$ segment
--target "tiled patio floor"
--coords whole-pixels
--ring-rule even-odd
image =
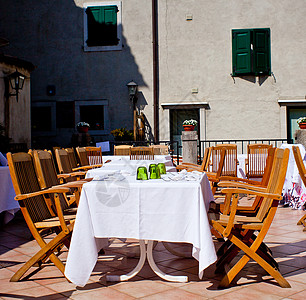
[[[105,255],[101,255],[88,283],[84,288],[80,288],[68,282],[64,277],[51,263],[30,277],[16,283],[9,282],[10,277],[30,256],[38,250],[36,242],[32,240],[25,223],[20,215],[0,230],[0,299],[148,299],[257,299],[306,299],[306,232],[302,232],[302,227],[295,224],[305,212],[286,208],[279,208],[268,235],[265,241],[270,246],[275,258],[279,263],[281,271],[292,287],[288,289],[280,288],[277,283],[256,264],[252,261],[242,270],[240,278],[228,289],[217,290],[220,276],[214,274],[214,265],[205,270],[204,278],[200,281],[197,275],[197,261],[191,258],[179,258],[169,253],[160,242],[156,247],[153,255],[161,270],[170,274],[189,275],[189,283],[172,283],[164,281],[155,275],[147,264],[137,276],[128,282],[114,283],[105,281],[105,274],[124,274],[137,264],[137,241],[128,240],[124,243],[119,240],[114,240]],[[66,250],[60,255],[64,261],[67,254]],[[218,248],[218,242],[214,241]],[[182,248],[185,246],[176,246]]]

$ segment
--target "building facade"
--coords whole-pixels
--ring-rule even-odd
[[[133,81],[138,84],[137,112],[144,114],[146,123],[146,138],[160,140],[179,140],[184,119],[197,119],[199,139],[221,139],[292,138],[297,125],[295,120],[306,113],[306,78],[305,74],[306,58],[305,21],[306,5],[304,0],[289,1],[279,0],[240,1],[174,0],[133,0],[111,1],[94,0],[88,1],[79,0],[53,1],[42,0],[29,3],[25,1],[1,1],[0,6],[1,25],[0,36],[10,41],[9,46],[3,47],[2,52],[30,61],[37,67],[31,76],[32,126],[32,146],[69,145],[77,123],[82,120],[91,124],[90,133],[97,141],[112,140],[111,130],[122,127],[133,129],[133,105],[128,96],[127,83]]]

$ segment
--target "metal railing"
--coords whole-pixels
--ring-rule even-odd
[[[214,146],[217,144],[237,144],[237,152],[238,154],[242,154],[247,153],[247,145],[250,144],[257,144],[259,143],[273,145],[274,147],[278,147],[285,143],[289,143],[291,142],[286,139],[231,139],[225,140],[226,139],[218,140],[203,140],[198,142],[198,153],[200,157],[202,157],[201,153],[204,153],[205,148],[209,147]]]

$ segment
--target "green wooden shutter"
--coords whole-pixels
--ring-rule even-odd
[[[98,46],[117,45],[119,41],[117,37],[117,14],[118,10],[117,6],[93,6],[86,9],[88,23],[88,38],[87,42],[88,46]]]
[[[270,29],[254,29],[253,32],[253,71],[255,75],[263,75],[265,74],[270,75],[271,73],[271,69],[270,46]]]
[[[233,68],[232,72],[233,76],[250,73],[251,71],[251,34],[250,30],[245,29],[247,30],[232,30],[232,58]]]

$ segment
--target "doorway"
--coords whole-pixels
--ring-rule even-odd
[[[294,143],[294,134],[297,129],[299,129],[299,127],[296,121],[301,117],[306,116],[306,107],[298,107],[294,106],[296,107],[287,107],[287,139],[291,142],[289,143]]]
[[[183,121],[186,120],[193,119],[197,121],[198,123],[196,127],[195,126],[195,131],[198,131],[198,137],[200,133],[199,130],[200,126],[199,119],[199,110],[198,108],[196,109],[170,109],[170,140],[173,141],[177,141],[179,146],[178,151],[179,155],[182,155],[182,144],[181,137],[183,129]],[[177,153],[176,144],[174,146],[174,153]]]

